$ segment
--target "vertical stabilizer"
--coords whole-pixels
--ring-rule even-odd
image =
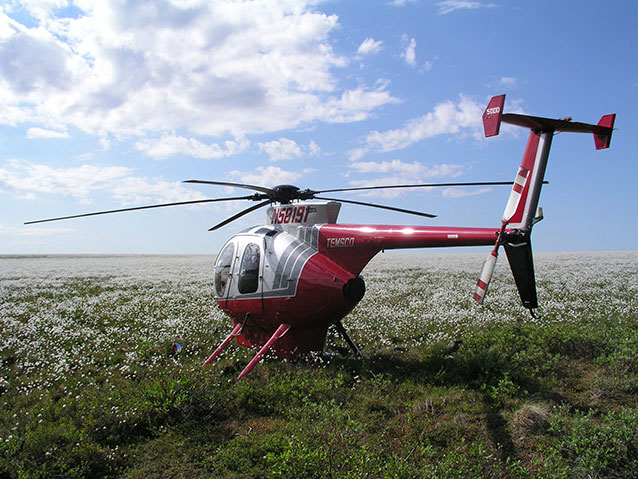
[[[505,94],[493,97],[492,97],[482,116],[485,136],[488,137],[499,135],[501,120],[505,98]]]
[[[538,305],[532,249],[531,247],[530,234],[520,236],[512,241],[512,239],[504,238],[504,246],[508,260],[521,300],[523,306],[530,310],[536,309]]]
[[[600,120],[596,126],[602,127],[593,132],[594,136],[595,145],[597,150],[609,148],[614,125],[615,121],[616,114],[609,114],[607,115],[603,115]]]

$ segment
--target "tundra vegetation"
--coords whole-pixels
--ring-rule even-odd
[[[0,257],[0,478],[102,477],[349,478],[607,478],[638,477],[638,252],[536,254],[541,318],[533,319],[521,307],[504,257],[499,263],[485,306],[472,305],[471,291],[485,254],[381,254],[363,271],[369,291],[344,324],[364,352],[363,360],[352,359],[339,336],[329,334],[325,355],[292,361],[266,359],[241,382],[234,379],[255,352],[232,344],[217,361],[205,369],[199,367],[232,327],[216,306],[211,285],[213,256],[68,256]],[[179,355],[172,354],[174,341],[183,345]]]

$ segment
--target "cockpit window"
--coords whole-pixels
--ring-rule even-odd
[[[258,245],[254,243],[249,243],[246,247],[241,261],[238,285],[239,294],[253,293],[257,291],[258,287],[260,256],[260,249]]]
[[[227,286],[234,253],[234,247],[233,243],[229,243],[224,248],[217,258],[214,270],[214,283],[215,291],[218,297],[224,296]]]

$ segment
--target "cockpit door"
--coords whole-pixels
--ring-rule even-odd
[[[235,259],[231,273],[233,279],[229,285],[228,296],[228,300],[236,300],[233,305],[233,310],[240,312],[253,313],[263,313],[263,275],[262,277],[264,259],[263,258],[263,240],[259,237],[246,236],[236,238],[237,250],[235,254]]]

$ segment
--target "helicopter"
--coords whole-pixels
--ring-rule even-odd
[[[265,186],[205,180],[186,180],[184,183],[232,187],[254,191],[249,195],[178,202],[134,207],[32,221],[27,224],[144,209],[212,202],[249,200],[256,203],[210,228],[214,231],[256,210],[267,207],[265,224],[254,226],[232,236],[225,244],[216,258],[213,271],[213,290],[218,307],[234,322],[232,329],[215,351],[204,361],[203,367],[213,362],[234,338],[240,345],[259,350],[239,375],[238,379],[245,377],[268,351],[281,358],[294,358],[323,350],[329,328],[334,327],[358,358],[362,352],[348,334],[341,322],[364,297],[366,289],[361,272],[371,259],[381,251],[408,248],[479,246],[493,246],[480,273],[473,299],[482,305],[485,298],[501,245],[505,250],[522,304],[535,318],[538,305],[531,241],[532,227],[543,218],[541,207],[537,209],[553,136],[560,132],[593,133],[596,149],[607,149],[610,145],[616,114],[603,115],[597,125],[575,122],[571,118],[555,119],[503,112],[505,94],[492,97],[482,116],[485,137],[498,136],[502,122],[530,129],[523,158],[513,182],[480,182],[374,186],[318,190],[302,189],[293,185]],[[512,185],[500,226],[486,228],[343,224],[337,222],[342,203],[366,206],[431,218],[433,214],[389,206],[331,197],[330,193],[395,188],[419,188],[449,186],[480,186],[485,185]]]

